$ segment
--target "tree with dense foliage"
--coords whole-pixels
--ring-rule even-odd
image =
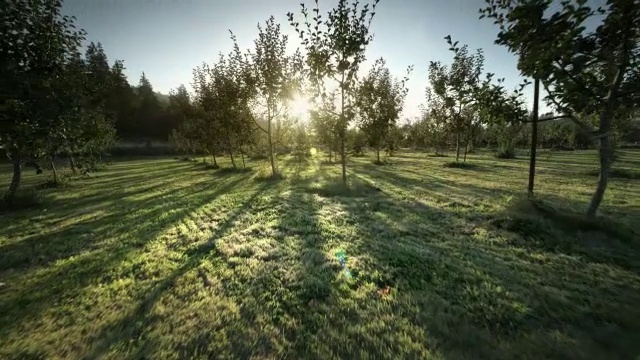
[[[61,1],[38,2],[34,1],[10,1],[1,6],[0,33],[4,34],[0,39],[0,96],[1,100],[0,143],[13,165],[13,176],[6,198],[11,204],[20,185],[22,166],[26,160],[42,157],[49,158],[79,142],[75,133],[77,127],[82,129],[93,147],[105,144],[97,137],[111,135],[108,122],[104,121],[93,105],[83,107],[80,99],[74,99],[77,76],[85,69],[77,52],[84,37],[84,31],[74,29],[72,17],[60,15]],[[99,128],[90,128],[96,121],[100,124]]]
[[[470,54],[467,46],[457,47],[458,42],[452,42],[451,37],[447,35],[446,39],[455,56],[453,62],[449,67],[439,62],[429,62],[429,74],[430,90],[429,95],[431,104],[437,104],[438,117],[448,122],[448,127],[455,135],[456,161],[459,161],[461,146],[464,142],[465,149],[478,118],[475,108],[476,104],[476,93],[479,86],[484,64],[484,57],[480,48],[475,54]],[[439,98],[437,101],[434,96]]]
[[[555,106],[557,110],[591,132],[598,139],[600,167],[598,184],[587,210],[588,217],[594,217],[604,196],[614,155],[612,140],[612,130],[619,118],[620,112],[626,108],[637,108],[640,103],[639,71],[640,65],[640,6],[636,0],[608,0],[605,6],[595,9],[589,7],[586,0],[564,1],[558,5],[550,0],[487,0],[487,7],[480,10],[481,16],[492,18],[500,30],[496,41],[518,55],[518,68],[523,75],[540,80],[548,94],[547,101]],[[597,127],[592,127],[576,118],[575,114],[598,114]],[[602,18],[601,24],[594,29],[588,25],[589,19]]]
[[[373,38],[369,30],[379,0],[375,0],[372,4],[368,3],[361,7],[359,1],[339,0],[335,8],[328,11],[325,19],[320,13],[318,0],[315,0],[315,4],[311,15],[305,4],[301,3],[301,14],[303,18],[303,25],[294,19],[294,13],[288,13],[289,21],[299,36],[306,51],[305,71],[318,104],[323,106],[321,110],[335,115],[337,119],[336,128],[337,137],[340,143],[339,150],[341,158],[343,184],[347,182],[346,167],[347,154],[345,147],[348,126],[355,114],[355,99],[357,95],[357,77],[360,66],[365,60],[365,50]],[[339,111],[337,111],[335,102],[329,103],[328,99],[333,99],[332,93],[337,93]]]
[[[388,142],[390,130],[395,126],[403,107],[405,98],[408,90],[406,84],[409,75],[411,71],[411,67],[408,68],[406,76],[400,80],[393,77],[386,65],[383,58],[377,60],[367,76],[361,81],[356,98],[356,102],[360,116],[360,121],[359,126],[366,135],[369,145],[375,147],[377,163],[381,164],[380,155],[380,149]]]

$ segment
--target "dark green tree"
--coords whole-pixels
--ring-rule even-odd
[[[61,14],[61,1],[7,1],[0,6],[0,76],[0,144],[13,164],[13,176],[6,198],[11,203],[21,183],[22,165],[27,159],[42,156],[50,150],[47,146],[49,136],[61,138],[59,121],[68,110],[70,104],[59,98],[58,90],[67,69],[67,64],[76,52],[84,38],[84,32],[73,28],[73,18]]]
[[[495,43],[505,46],[518,55],[518,67],[522,75],[539,80],[548,93],[546,100],[555,106],[558,111],[591,132],[599,142],[600,173],[598,183],[587,211],[587,216],[595,217],[605,192],[614,155],[612,131],[623,108],[636,108],[640,102],[639,72],[640,64],[640,4],[635,0],[608,0],[602,8],[592,9],[585,0],[563,1],[558,4],[550,0],[487,0],[487,7],[480,9],[481,17],[489,17],[500,29]],[[594,114],[598,116],[597,126],[593,127],[579,119],[577,114]],[[597,18],[602,20],[596,28],[588,26],[588,22]]]

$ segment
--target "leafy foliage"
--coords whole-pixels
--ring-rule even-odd
[[[369,30],[379,0],[360,6],[359,1],[339,0],[336,6],[324,15],[320,13],[318,0],[316,0],[311,14],[305,4],[301,2],[301,12],[303,24],[295,20],[293,12],[287,13],[289,21],[301,39],[305,52],[305,71],[320,111],[329,113],[335,117],[322,116],[317,119],[335,119],[335,132],[340,143],[339,150],[341,158],[343,184],[347,184],[346,167],[347,154],[345,146],[347,139],[347,129],[356,112],[355,104],[357,95],[357,77],[360,66],[365,59],[365,50],[373,38]]]
[[[608,0],[605,6],[594,9],[589,6],[587,1],[562,1],[556,9],[551,7],[553,2],[549,0],[487,0],[487,7],[480,9],[481,16],[493,19],[500,29],[496,41],[518,55],[518,67],[523,75],[539,79],[548,92],[547,101],[582,127],[591,131],[600,141],[600,176],[587,215],[594,218],[606,190],[609,172],[613,158],[612,130],[620,114],[640,106],[640,71],[640,7],[635,0]],[[598,124],[595,129],[577,119],[576,114],[598,115]],[[594,29],[587,26],[588,20],[599,18],[603,21]]]
[[[356,103],[360,117],[360,127],[367,136],[368,143],[376,149],[377,157],[377,161],[380,162],[380,148],[383,147],[389,138],[390,130],[395,127],[397,121],[403,108],[403,104],[408,90],[406,84],[411,70],[410,66],[406,75],[402,80],[394,79],[382,58],[377,60],[367,76],[361,81],[356,98]]]

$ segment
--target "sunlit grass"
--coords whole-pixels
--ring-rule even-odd
[[[488,154],[471,154],[468,160],[474,167],[446,168],[452,157],[430,157],[425,153],[403,151],[387,160],[387,166],[372,165],[372,157],[350,158],[348,187],[341,185],[339,165],[322,165],[323,153],[309,159],[279,158],[283,180],[267,181],[268,163],[250,161],[251,172],[235,172],[207,169],[203,164],[169,159],[116,161],[109,169],[74,181],[64,188],[43,190],[45,207],[0,215],[0,325],[0,358],[76,359],[184,358],[389,358],[452,359],[461,358],[632,358],[640,354],[640,253],[637,241],[640,228],[640,193],[637,179],[612,178],[601,212],[608,227],[588,227],[555,214],[583,213],[597,181],[589,172],[598,167],[595,152],[541,153],[536,188],[538,198],[551,214],[521,199],[526,186],[528,164],[524,157],[501,161]],[[640,170],[636,152],[625,152],[615,168]],[[352,278],[345,277],[335,254],[344,249]],[[25,187],[34,187],[44,176],[27,173]],[[9,167],[2,168],[0,182],[8,183]]]

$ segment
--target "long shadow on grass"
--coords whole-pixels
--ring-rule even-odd
[[[211,257],[219,257],[219,252],[216,246],[216,241],[227,233],[233,227],[235,220],[245,213],[253,203],[265,190],[274,185],[274,182],[263,182],[241,205],[233,209],[223,222],[217,226],[209,240],[188,251],[186,255],[188,259],[169,276],[158,281],[147,290],[144,298],[140,299],[134,310],[116,322],[101,330],[100,334],[96,337],[97,341],[93,346],[93,350],[85,358],[96,358],[118,343],[143,336],[143,330],[153,325],[153,319],[146,318],[149,312],[164,293],[173,286],[179,278],[199,265],[203,259]],[[142,344],[134,358],[139,358],[152,349],[154,344],[142,339]]]
[[[246,180],[246,176],[232,177],[222,184],[203,181],[182,189],[170,189],[166,192],[155,197],[141,201],[134,201],[121,204],[121,208],[104,217],[100,217],[84,224],[85,228],[94,230],[92,236],[84,241],[78,241],[72,229],[63,230],[61,234],[51,234],[38,238],[41,259],[34,261],[28,255],[36,246],[33,241],[15,247],[9,257],[29,259],[30,268],[19,271],[7,288],[11,290],[0,292],[3,316],[0,320],[0,335],[10,333],[11,329],[25,319],[34,318],[57,298],[72,296],[81,292],[84,287],[100,278],[109,283],[107,269],[143,251],[144,245],[189,213],[193,208],[197,208],[211,201],[217,196],[225,193],[238,184]],[[73,256],[59,265],[53,265],[53,260]],[[33,265],[50,265],[40,270]],[[136,209],[144,211],[139,214],[131,211]],[[69,242],[66,246],[61,240]],[[99,242],[109,240],[103,244]]]
[[[377,193],[364,201],[352,201],[343,197],[336,197],[357,221],[359,239],[372,239],[353,243],[352,253],[372,258],[371,267],[360,270],[363,277],[378,270],[386,275],[378,285],[391,287],[397,290],[395,301],[413,310],[408,315],[413,325],[426,329],[425,343],[452,358],[515,358],[525,353],[539,357],[598,357],[615,354],[623,358],[633,357],[638,348],[637,321],[630,321],[615,310],[616,306],[628,309],[627,317],[638,320],[640,313],[630,308],[639,299],[637,290],[640,286],[638,277],[614,268],[597,277],[580,272],[587,268],[594,272],[601,264],[580,261],[562,254],[540,254],[547,261],[541,262],[534,256],[528,262],[516,261],[521,250],[490,245],[478,241],[475,235],[455,232],[456,226],[469,224],[457,214],[424,206],[418,207]],[[620,286],[630,280],[634,283],[627,288]],[[507,254],[512,266],[504,260]],[[612,300],[612,293],[621,295]],[[554,321],[559,324],[547,329]]]

